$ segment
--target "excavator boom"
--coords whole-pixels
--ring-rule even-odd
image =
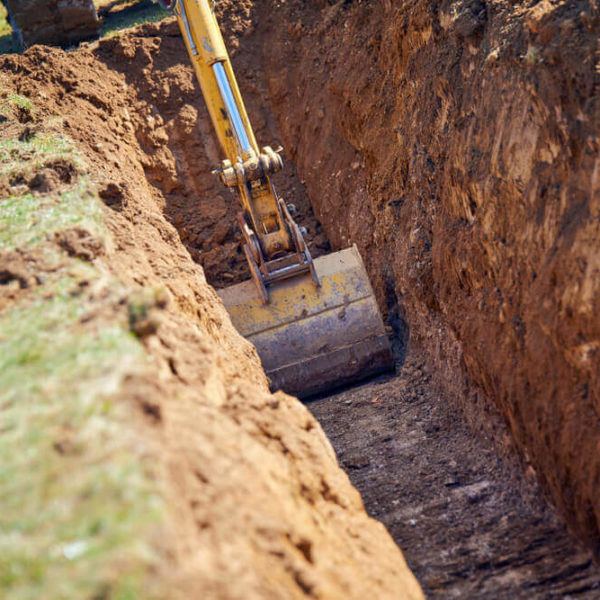
[[[236,189],[240,200],[238,219],[244,238],[244,249],[253,280],[224,289],[219,293],[238,331],[254,343],[274,389],[279,389],[303,397],[360,379],[393,367],[391,350],[367,274],[358,250],[354,247],[313,260],[300,230],[273,186],[271,176],[282,168],[280,153],[267,146],[259,149],[244,105],[210,0],[158,0],[160,4],[174,10],[225,158],[214,172],[219,175],[224,185]]]

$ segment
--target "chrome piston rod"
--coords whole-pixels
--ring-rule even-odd
[[[222,62],[215,62],[212,67],[228,116],[237,143],[238,149],[243,158],[250,156],[253,152],[253,148],[244,125],[243,120],[238,107],[226,72]]]

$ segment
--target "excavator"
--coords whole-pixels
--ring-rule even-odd
[[[367,273],[358,249],[354,246],[313,259],[300,229],[283,199],[278,196],[271,177],[284,168],[280,149],[257,145],[215,14],[214,0],[152,0],[176,16],[187,50],[198,80],[224,157],[213,172],[225,186],[235,191],[241,208],[237,218],[243,237],[243,248],[252,279],[218,291],[236,329],[255,346],[273,390],[281,389],[290,394],[304,398],[368,377],[394,367],[391,348]]]
[[[391,348],[364,264],[356,246],[313,259],[301,232],[283,199],[278,197],[271,177],[284,167],[279,149],[275,150],[268,146],[258,147],[214,12],[214,3],[209,0],[157,0],[162,7],[175,13],[219,142],[225,157],[215,170],[224,185],[237,191],[241,209],[237,216],[243,236],[245,255],[253,279],[218,291],[237,330],[256,347],[273,389],[280,389],[304,398],[375,374],[393,367]]]

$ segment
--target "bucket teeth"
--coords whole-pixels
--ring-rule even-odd
[[[341,385],[345,385],[393,368],[393,358],[383,322],[363,263],[357,248],[353,247],[315,259],[314,264],[322,285],[317,288],[309,274],[285,280],[269,286],[270,303],[264,305],[252,280],[218,291],[238,331],[255,345],[271,384],[272,390],[282,389],[286,392],[299,397],[307,397]]]

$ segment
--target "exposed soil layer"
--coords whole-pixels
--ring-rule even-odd
[[[363,253],[381,303],[398,298],[409,326],[411,340],[426,351],[436,377],[476,429],[496,430],[491,402],[508,425],[527,468],[532,469],[570,525],[597,550],[600,539],[600,319],[600,278],[599,39],[600,21],[597,1],[509,3],[505,0],[441,2],[291,2],[267,4],[258,22],[270,98],[284,138],[312,197],[313,206],[334,249],[355,241]]]
[[[242,281],[250,277],[241,246],[241,235],[235,219],[240,205],[234,191],[225,188],[211,171],[219,165],[221,157],[201,94],[187,60],[177,25],[173,20],[168,26],[149,26],[139,38],[148,40],[135,45],[117,38],[102,43],[96,55],[111,69],[123,74],[136,103],[141,109],[142,119],[136,119],[136,139],[147,157],[142,162],[147,179],[164,199],[164,214],[177,229],[182,240],[193,259],[201,264],[210,283],[218,288]],[[284,171],[274,176],[274,182],[281,197],[296,207],[296,221],[306,228],[309,247],[313,256],[318,256],[329,247],[320,223],[314,218],[303,184],[299,179],[293,162],[286,159]],[[265,92],[257,75],[251,53],[245,52],[243,59],[235,62],[240,74],[240,87],[252,117],[257,139],[276,148],[280,143],[274,120],[264,105]],[[243,34],[250,23],[239,5],[228,17],[230,36],[229,44],[235,54],[237,35]],[[116,181],[117,186],[126,186],[126,181]]]
[[[428,365],[421,362],[423,353],[413,346],[397,377],[390,376],[310,402],[308,407],[322,425],[337,453],[339,461],[361,493],[368,512],[385,524],[397,543],[403,548],[407,562],[419,580],[428,598],[513,599],[579,598],[593,600],[600,596],[600,567],[592,561],[592,552],[577,545],[554,509],[544,501],[531,470],[523,474],[514,456],[499,459],[496,446],[473,434],[451,400],[440,396],[433,384]]]
[[[27,47],[36,44],[58,44],[65,45],[72,44],[96,35],[100,25],[93,0],[4,0],[10,15],[14,33],[19,45]]]
[[[111,234],[104,249],[84,257],[106,273],[106,286],[114,276],[133,289],[146,288],[130,317],[132,331],[142,338],[150,357],[148,368],[130,373],[119,397],[139,408],[137,426],[144,426],[155,467],[157,491],[165,496],[169,510],[165,535],[157,542],[165,559],[162,575],[169,588],[169,598],[366,598],[423,598],[420,589],[385,527],[366,515],[360,496],[348,481],[319,425],[300,402],[282,393],[270,394],[254,348],[235,332],[223,307],[165,216],[177,222],[182,232],[189,226],[188,246],[219,236],[203,253],[218,252],[218,245],[235,238],[234,232],[215,233],[226,217],[232,220],[233,199],[218,198],[208,171],[216,150],[179,36],[172,24],[89,45],[70,53],[38,46],[19,56],[0,57],[3,94],[22,94],[34,102],[26,123],[11,123],[19,135],[37,136],[43,123],[52,123],[53,134],[69,136],[83,153],[106,206],[106,224]],[[68,253],[93,251],[76,232],[57,241]],[[19,264],[13,261],[3,277],[17,283],[8,302],[19,301]],[[60,185],[48,173],[43,181],[7,182],[2,191],[7,195],[15,186]],[[239,262],[234,251],[218,273],[228,273]],[[192,218],[200,213],[207,220],[199,225]]]

